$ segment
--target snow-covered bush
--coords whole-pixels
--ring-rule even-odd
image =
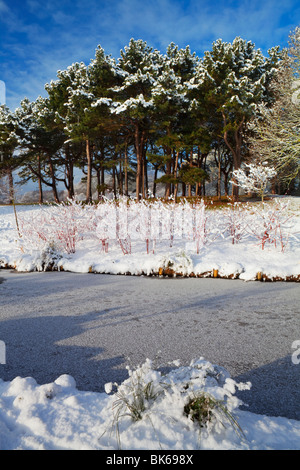
[[[232,244],[239,243],[247,234],[248,205],[243,205],[239,203],[235,203],[229,205],[221,211],[221,219],[219,222],[219,228],[221,236],[229,237]]]
[[[91,227],[91,206],[84,205],[74,199],[63,203],[47,206],[41,206],[40,211],[36,211],[28,218],[22,214],[19,223],[23,246],[29,248],[44,249],[48,247],[55,247],[56,250],[65,252],[69,254],[75,253],[77,242],[84,237],[86,233],[90,231]]]
[[[128,224],[129,210],[128,206],[129,204],[127,198],[121,198],[115,206],[116,212],[116,238],[122,251],[124,255],[131,254],[131,248],[132,246],[130,234],[128,230]]]
[[[162,241],[169,241],[170,247],[172,247],[175,240],[181,239],[192,240],[196,243],[197,254],[207,241],[207,229],[206,225],[207,219],[204,202],[192,205],[186,201],[182,203],[176,204],[171,201],[166,204],[160,201],[153,202],[145,200],[137,201],[125,198],[118,201],[107,201],[104,203],[100,203],[95,211],[96,222],[95,223],[95,232],[97,236],[101,241],[103,246],[107,246],[108,240],[116,240],[120,246],[124,254],[131,253],[132,242],[144,241],[147,253],[154,253],[157,242]]]
[[[198,424],[201,428],[205,427],[208,428],[212,425],[214,421],[218,421],[221,423],[225,422],[229,422],[237,432],[243,435],[243,432],[237,421],[234,417],[228,410],[226,406],[222,400],[217,400],[211,395],[205,392],[200,392],[191,397],[190,397],[188,401],[184,407],[184,411],[185,415]]]
[[[108,251],[108,241],[116,239],[116,223],[117,225],[116,216],[116,212],[115,208],[114,201],[106,199],[105,198],[104,202],[99,203],[95,209],[94,213],[93,224],[92,236],[97,238],[101,244],[101,249],[106,252]]]
[[[35,211],[32,215],[31,213],[29,217],[23,214],[19,218],[19,225],[21,237],[21,250],[34,249],[44,250],[50,245],[54,246],[55,240],[50,237],[49,230],[49,226],[45,208],[41,207],[40,211]]]
[[[200,204],[193,205],[193,237],[195,241],[196,245],[196,251],[198,255],[201,249],[208,241],[207,236],[207,214],[205,210],[205,205],[203,201],[202,200]]]
[[[114,408],[117,409],[117,420],[125,414],[126,416],[128,413],[134,422],[143,418],[143,414],[150,408],[152,402],[153,402],[164,392],[164,388],[161,382],[161,375],[152,368],[152,362],[147,359],[145,363],[134,370],[127,367],[129,379],[119,386],[115,395],[116,399],[114,403]]]
[[[253,192],[258,193],[263,202],[264,195],[267,189],[269,182],[276,176],[277,172],[274,168],[261,164],[244,164],[245,169],[241,168],[232,172],[232,179],[231,183],[240,187],[248,192]]]
[[[74,252],[75,254],[77,242],[82,238],[87,226],[88,211],[88,207],[84,207],[75,200],[70,200],[66,203],[61,203],[60,205],[56,205],[52,211],[49,221],[51,228],[56,240],[56,242],[61,249],[69,254]]]
[[[235,410],[243,403],[234,395],[237,390],[250,390],[251,383],[238,383],[231,379],[227,371],[219,366],[213,365],[202,358],[191,362],[189,367],[181,367],[177,361],[172,362],[178,367],[173,368],[167,375],[163,375],[159,370],[154,368],[151,360],[147,359],[143,365],[133,369],[128,368],[129,378],[120,385],[113,383],[106,384],[105,389],[109,395],[115,386],[117,391],[113,393],[114,405],[114,421],[111,425],[115,428],[119,447],[121,447],[121,433],[134,422],[145,420],[149,420],[155,432],[156,418],[163,416],[171,420],[185,421],[186,427],[192,427],[196,433],[205,429],[207,433],[222,433],[226,428],[231,427],[243,438],[243,433],[234,415]]]
[[[251,220],[247,227],[248,233],[252,235],[256,239],[263,250],[267,244],[276,247],[280,247],[282,252],[285,250],[289,240],[293,235],[291,231],[292,225],[288,223],[294,216],[288,211],[289,203],[279,199],[274,203],[266,207],[254,206]]]
[[[107,253],[109,245],[119,248],[124,255],[130,255],[143,241],[147,254],[154,254],[159,245],[172,247],[176,243],[187,242],[188,249],[198,254],[221,237],[230,240],[231,244],[237,244],[247,237],[257,240],[263,250],[267,244],[279,247],[284,251],[292,234],[291,215],[288,210],[288,204],[283,200],[279,200],[273,204],[262,205],[264,206],[233,203],[220,211],[209,211],[203,201],[193,204],[185,200],[180,203],[144,200],[140,201],[124,198],[119,200],[105,200],[97,205],[80,203],[75,200],[71,200],[64,203],[46,206],[42,206],[28,215],[21,213],[19,217],[20,239],[21,250],[24,254],[34,251],[42,253],[60,253],[75,254],[79,242],[98,244],[100,252]]]
[[[130,232],[133,239],[139,239],[145,242],[146,250],[149,254],[150,244],[151,238],[156,239],[157,235],[155,231],[155,216],[158,214],[155,210],[155,206],[144,200],[139,201],[141,202],[131,204],[130,209],[131,217],[128,228]],[[135,225],[135,231],[132,231],[132,229]]]

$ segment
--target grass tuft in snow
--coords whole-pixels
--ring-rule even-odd
[[[225,403],[220,400],[215,399],[213,396],[206,392],[201,392],[190,398],[184,407],[184,414],[199,425],[200,428],[206,427],[208,429],[212,429],[217,422],[226,428],[226,422],[230,424],[240,437],[245,437],[242,429],[233,415],[228,409]]]
[[[115,399],[112,406],[114,413],[114,417],[112,427],[116,429],[116,435],[118,444],[118,448],[121,448],[121,441],[119,428],[120,420],[126,417],[130,417],[132,422],[137,422],[144,418],[148,418],[155,432],[155,430],[151,418],[148,412],[154,401],[164,393],[164,386],[160,379],[161,378],[160,373],[153,370],[151,361],[148,358],[145,363],[133,370],[128,367],[129,379],[128,379],[120,385],[116,384],[106,384],[106,389],[108,392],[112,390],[113,385],[117,386],[117,391],[115,394]]]
[[[148,359],[143,365],[133,369],[127,368],[130,377],[120,385],[116,384],[106,384],[106,390],[109,394],[114,386],[118,387],[113,396],[113,419],[111,431],[116,433],[118,448],[121,449],[121,437],[128,427],[149,421],[159,444],[159,433],[155,428],[155,424],[163,420],[170,423],[174,421],[179,422],[184,418],[189,418],[196,423],[209,434],[219,433],[231,426],[240,438],[245,438],[244,434],[232,412],[240,403],[233,395],[236,387],[240,389],[248,389],[251,384],[238,384],[227,376],[223,369],[212,365],[201,358],[197,361],[193,361],[187,369],[179,366],[171,372],[164,376],[159,371],[154,369],[152,361]],[[189,426],[186,420],[184,426]]]
[[[160,374],[152,369],[152,362],[148,359],[143,365],[138,367],[134,370],[131,370],[128,366],[129,379],[124,382],[118,389],[116,393],[117,400],[114,402],[114,406],[117,410],[117,416],[128,415],[135,421],[142,419],[144,413],[151,405],[151,403],[164,393],[164,387],[160,380]]]

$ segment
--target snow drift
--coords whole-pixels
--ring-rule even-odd
[[[300,422],[284,418],[274,418],[252,414],[238,409],[241,401],[234,396],[236,389],[248,391],[250,384],[236,383],[224,369],[200,358],[191,362],[189,367],[181,367],[175,360],[170,371],[165,375],[153,367],[152,361],[148,360],[142,365],[134,370],[128,369],[128,378],[121,384],[106,384],[106,393],[85,392],[77,390],[75,380],[70,375],[61,375],[55,382],[42,385],[38,385],[34,379],[17,377],[11,382],[0,381],[0,450],[7,450],[121,450],[195,450],[200,449],[221,450],[248,450],[299,449],[300,441]],[[187,404],[201,394],[210,397],[214,405],[210,406],[210,413],[206,421],[201,422],[185,411]],[[140,412],[134,414],[133,410]]]
[[[80,272],[108,273],[112,274],[190,276],[214,276],[252,280],[259,278],[267,280],[300,280],[300,223],[298,198],[276,198],[266,204],[233,204],[218,210],[210,210],[204,203],[192,204],[185,201],[180,204],[142,201],[138,203],[132,200],[107,201],[97,205],[84,205],[75,201],[53,206],[21,206],[17,208],[18,231],[12,207],[0,206],[0,267],[12,267],[20,271],[39,271],[51,269]]]

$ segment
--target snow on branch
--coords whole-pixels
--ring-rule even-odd
[[[231,183],[244,189],[248,192],[254,192],[258,193],[262,200],[267,189],[269,182],[276,176],[277,172],[273,167],[269,167],[261,164],[257,165],[253,164],[245,164],[245,170],[242,169],[234,170],[232,174],[232,179]]]

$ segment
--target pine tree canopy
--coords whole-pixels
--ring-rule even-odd
[[[165,55],[149,46],[146,41],[132,39],[120,52],[120,57],[116,59],[107,54],[99,44],[96,48],[94,58],[87,64],[76,62],[57,72],[57,79],[45,85],[46,98],[38,97],[34,103],[25,98],[13,113],[4,106],[0,106],[0,147],[1,165],[17,168],[25,180],[31,177],[51,186],[54,191],[58,181],[63,181],[71,196],[73,192],[74,167],[80,168],[87,176],[87,184],[91,185],[92,176],[97,177],[97,187],[106,188],[105,175],[109,174],[115,191],[128,194],[128,185],[135,173],[135,195],[145,197],[149,184],[148,171],[155,171],[155,180],[165,185],[166,197],[180,184],[196,187],[198,191],[204,191],[208,175],[213,179],[216,151],[219,156],[218,171],[228,180],[227,168],[239,169],[251,153],[248,137],[254,133],[251,125],[264,116],[262,110],[272,109],[278,98],[274,84],[282,63],[283,53],[277,46],[269,50],[267,57],[250,41],[237,37],[230,43],[218,38],[201,58],[188,47],[180,48],[173,42],[166,48]],[[300,70],[299,34],[293,37],[293,77]],[[86,197],[91,199],[91,187]]]

